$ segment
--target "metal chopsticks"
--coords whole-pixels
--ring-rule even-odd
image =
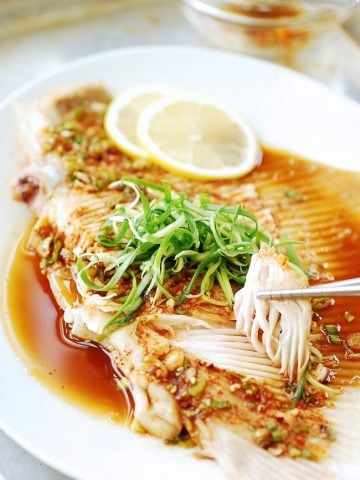
[[[360,296],[360,277],[334,282],[301,289],[286,289],[262,291],[257,292],[257,299],[271,299],[275,300],[279,299],[300,298],[338,297]]]

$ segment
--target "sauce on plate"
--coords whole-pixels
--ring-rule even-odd
[[[102,349],[96,346],[83,343],[76,343],[67,336],[63,328],[62,313],[52,296],[47,280],[40,272],[38,257],[27,255],[24,249],[25,237],[18,245],[10,271],[8,287],[8,305],[14,333],[29,371],[42,382],[66,399],[71,401],[88,410],[103,414],[114,420],[124,422],[132,410],[132,403],[130,395],[118,383],[121,377],[115,373],[110,359]]]

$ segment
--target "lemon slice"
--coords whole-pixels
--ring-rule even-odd
[[[149,152],[151,160],[168,170],[188,177],[200,179],[223,179],[243,176],[255,167],[261,159],[261,150],[253,132],[246,122],[235,114],[216,104],[191,98],[165,98],[154,103],[143,110],[139,117],[137,132],[140,141],[144,148]]]
[[[107,133],[117,146],[131,156],[147,158],[149,156],[147,151],[143,149],[138,140],[137,133],[136,133],[139,114],[149,105],[162,98],[174,95],[172,91],[164,89],[159,89],[138,87],[127,91],[115,98],[108,107],[105,118],[105,129]]]

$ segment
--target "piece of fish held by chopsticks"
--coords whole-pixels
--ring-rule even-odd
[[[308,358],[309,307],[299,308],[306,321],[302,324],[296,310],[295,325],[291,325],[292,310],[272,304],[263,309],[261,318],[255,314],[254,297],[249,280],[236,296],[235,312],[240,332],[234,328],[234,312],[225,305],[220,289],[214,289],[213,297],[187,296],[180,315],[173,299],[183,287],[186,278],[179,277],[168,286],[171,298],[147,298],[130,323],[104,336],[104,330],[119,308],[118,297],[112,293],[92,290],[81,279],[76,263],[83,253],[103,255],[111,252],[97,242],[97,235],[104,222],[114,221],[114,209],[133,206],[133,190],[113,188],[125,173],[157,183],[165,179],[178,190],[192,196],[202,191],[202,184],[179,178],[143,161],[130,160],[108,140],[103,128],[103,117],[110,95],[98,86],[47,98],[41,109],[29,110],[40,114],[42,120],[26,126],[23,144],[27,164],[14,183],[14,196],[28,204],[38,217],[28,246],[39,255],[42,272],[46,275],[72,338],[100,344],[109,351],[115,364],[129,380],[135,403],[134,428],[170,442],[180,442],[189,437],[203,453],[216,459],[230,478],[256,478],[259,472],[268,476],[283,470],[285,479],[308,475],[341,478],[327,454],[337,449],[332,432],[338,430],[342,455],[349,435],[349,423],[342,431],[337,422],[336,409],[327,411],[323,407],[326,396],[310,388],[312,405],[300,400],[299,407],[292,406],[292,397],[286,389],[288,378],[300,377]],[[257,214],[258,222],[269,230],[276,230],[271,213],[262,204],[253,185],[233,182],[208,188],[213,201],[229,205],[242,203]],[[248,275],[252,278],[257,261],[265,261],[268,274],[292,275],[273,253],[262,250],[251,265]],[[295,352],[284,333],[298,340],[301,348]],[[359,431],[354,427],[352,437],[359,440]],[[99,265],[92,265],[94,276]],[[350,398],[347,407],[351,406],[355,400]],[[59,175],[52,175],[54,165]]]
[[[310,353],[309,349],[310,345],[309,338],[312,315],[310,299],[280,300],[261,300],[256,297],[257,291],[284,288],[307,288],[308,280],[305,274],[296,266],[291,264],[283,254],[276,254],[275,250],[264,244],[259,252],[253,255],[244,287],[236,293],[234,307],[237,330],[246,335],[251,343],[258,352],[265,352],[275,365],[292,380],[299,381],[308,365]]]

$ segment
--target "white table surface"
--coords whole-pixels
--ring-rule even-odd
[[[187,22],[182,13],[179,3],[175,0],[141,1],[126,2],[116,12],[90,19],[31,32],[0,40],[0,100],[16,88],[39,74],[54,71],[63,63],[82,56],[109,49],[134,45],[153,44],[209,45]],[[319,79],[333,88],[360,101],[360,53],[357,44],[342,29],[338,29],[330,36],[319,43],[314,51],[307,54],[301,67],[303,71]],[[26,452],[0,431],[0,480],[27,480],[65,480],[69,478],[48,467]],[[360,41],[360,10],[347,24],[347,31]]]

